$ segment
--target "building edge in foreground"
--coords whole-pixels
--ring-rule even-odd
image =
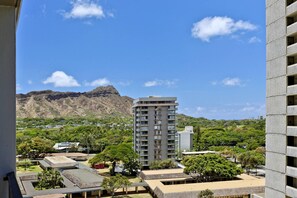
[[[297,193],[297,103],[297,15],[297,0],[266,0],[266,50],[266,66],[267,70],[266,77],[266,104],[267,108],[266,119],[266,178],[265,197],[270,198],[291,198],[296,197]]]

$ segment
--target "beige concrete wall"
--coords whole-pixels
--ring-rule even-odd
[[[0,99],[0,160],[1,158],[0,167],[0,192],[1,198],[8,198],[8,187],[7,182],[3,181],[3,178],[8,172],[15,171],[16,162],[16,153],[15,149],[16,145],[15,140],[15,136],[16,132],[15,127],[15,118],[16,114],[15,109],[15,89],[16,85],[15,72],[15,41],[16,43],[15,34],[15,8],[13,7],[0,6],[0,92],[1,90]]]
[[[264,191],[264,187],[253,187],[251,188],[248,187],[244,188],[239,188],[229,189],[217,190],[213,190],[214,194],[214,196],[229,196],[244,195],[248,195],[256,193],[263,193]],[[197,198],[200,192],[201,191],[193,191],[195,190],[188,192],[180,192],[164,193],[158,188],[160,187],[156,187],[156,188],[154,191],[155,195],[159,198]]]
[[[286,33],[287,35],[286,18],[286,0],[266,0],[266,42],[267,46],[266,57],[266,81],[267,85],[266,92],[266,104],[267,108],[266,125],[266,148],[267,152],[266,165],[266,197],[273,198],[285,198],[285,187],[286,183],[285,179],[286,165],[286,135],[287,123],[286,119],[287,109],[287,57],[286,59],[287,48]]]

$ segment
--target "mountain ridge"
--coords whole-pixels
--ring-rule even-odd
[[[105,86],[98,87],[90,91],[84,92],[62,92],[49,90],[33,91],[26,94],[16,94],[16,106],[17,118],[45,118],[68,117],[94,117],[98,118],[113,115],[128,116],[132,116],[132,106],[133,98],[126,96],[121,96],[117,89],[111,85]]]

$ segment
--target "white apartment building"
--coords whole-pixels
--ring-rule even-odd
[[[192,151],[193,147],[193,137],[194,133],[193,130],[193,126],[186,126],[184,131],[178,131],[176,135],[176,150],[179,152],[188,151]]]

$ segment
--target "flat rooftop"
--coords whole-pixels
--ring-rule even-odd
[[[63,194],[50,194],[52,195],[47,195],[33,196],[33,198],[65,198],[65,195]]]
[[[197,151],[193,152],[182,152],[183,155],[196,155],[211,154],[215,154],[218,152],[212,151]]]
[[[225,181],[210,182],[200,183],[187,183],[191,177],[183,172],[183,169],[165,169],[163,170],[153,170],[143,171],[140,173],[140,177],[143,178],[150,188],[158,197],[163,198],[168,198],[183,197],[196,198],[199,192],[203,190],[208,189],[212,190],[215,194],[224,196],[237,195],[245,195],[255,193],[263,193],[265,185],[265,178],[258,178],[244,174],[237,176],[235,180]],[[166,185],[162,182],[171,183],[173,184]]]
[[[50,167],[55,168],[72,167],[74,167],[79,164],[75,161],[67,157],[63,156],[56,156],[54,157],[46,157],[44,158],[44,162],[46,162]]]
[[[50,155],[55,157],[58,156],[73,157],[87,157],[88,155],[84,153],[53,153]]]
[[[183,169],[179,168],[181,169],[171,169],[153,170],[141,171],[140,176],[142,179],[147,180],[160,180],[169,179],[176,180],[182,178],[183,180],[191,178],[191,177],[183,172]]]
[[[158,187],[162,188],[162,192],[167,193],[177,192],[194,191],[199,191],[207,189],[213,190],[226,189],[237,188],[256,187],[261,186],[265,186],[265,179],[260,179],[250,176],[243,174],[237,177],[241,179],[242,180],[222,181],[217,182],[197,183],[184,184],[172,185],[165,185],[160,182],[163,180],[152,180],[146,181],[150,187],[151,184]]]
[[[62,173],[63,177],[64,176],[80,188],[82,189],[87,188],[91,188],[100,187],[103,181],[104,177],[103,177],[98,174],[96,174],[87,170],[81,169],[72,169],[70,170],[64,170]]]
[[[142,106],[169,106],[167,105],[173,106],[171,105],[177,106],[178,104],[176,100],[178,99],[175,97],[145,97],[143,98],[139,98],[134,100],[133,103],[133,107]]]
[[[148,170],[142,171],[145,175],[149,175],[164,174],[170,174],[183,173],[183,169],[162,169],[160,170]]]

